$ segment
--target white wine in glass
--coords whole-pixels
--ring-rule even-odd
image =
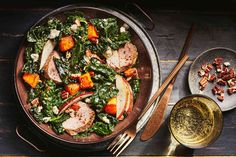
[[[222,114],[220,108],[215,101],[208,97],[201,95],[192,95],[181,99],[181,100],[176,103],[172,110],[170,114],[169,121],[169,127],[170,131],[175,139],[181,144],[187,147],[192,148],[202,148],[207,146],[213,142],[220,135],[222,128],[223,119]]]

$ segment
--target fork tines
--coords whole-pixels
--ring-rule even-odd
[[[116,153],[116,157],[119,156],[120,153],[123,152],[124,149],[133,141],[134,137],[130,136],[128,135],[130,134],[123,133],[123,134],[119,136],[108,146],[107,150],[108,150],[115,155]]]

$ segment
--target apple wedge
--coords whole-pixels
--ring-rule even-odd
[[[125,81],[126,87],[128,92],[126,105],[125,110],[128,115],[133,109],[133,92],[131,87],[129,83],[126,79],[123,78],[124,83]]]
[[[56,45],[56,43],[54,41],[50,40],[48,40],[45,44],[42,51],[40,65],[40,69],[39,67],[40,71],[44,66],[49,56],[54,49]]]
[[[73,104],[81,100],[90,96],[94,94],[94,92],[84,92],[86,93],[81,93],[81,94],[74,97],[69,100],[63,104],[59,107],[59,114],[63,113],[63,112]]]
[[[56,83],[61,83],[62,81],[61,79],[58,71],[54,61],[53,59],[56,58],[56,59],[60,59],[60,57],[58,53],[54,50],[48,57],[44,66],[44,74],[45,78],[53,80]]]
[[[128,101],[128,95],[129,91],[128,93],[126,82],[125,84],[123,77],[119,75],[116,75],[116,87],[119,91],[117,95],[117,99],[116,110],[117,111],[116,114],[116,118],[119,120],[121,120],[126,107],[127,99]]]

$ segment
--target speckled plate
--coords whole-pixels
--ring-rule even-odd
[[[195,59],[190,68],[188,78],[188,82],[190,90],[192,94],[201,94],[206,95],[210,97],[216,101],[219,105],[222,111],[227,111],[235,108],[236,106],[236,94],[228,95],[226,89],[227,91],[227,87],[228,86],[224,87],[225,93],[225,98],[223,102],[220,102],[217,98],[217,96],[213,95],[212,91],[210,90],[214,87],[215,83],[208,83],[204,90],[202,92],[199,88],[199,82],[201,78],[201,77],[198,76],[198,70],[202,67],[200,66],[206,63],[212,63],[215,58],[218,57],[222,57],[224,62],[226,61],[230,62],[230,67],[232,67],[236,68],[236,51],[233,50],[228,48],[220,47],[215,47],[217,48],[212,48],[203,52]]]

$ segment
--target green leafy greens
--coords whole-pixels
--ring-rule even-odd
[[[131,87],[133,91],[134,98],[136,101],[137,95],[139,93],[140,89],[141,79],[132,79],[130,82]]]
[[[118,92],[118,90],[115,86],[114,84],[107,82],[103,84],[99,84],[96,88],[96,89],[95,93],[90,97],[91,101],[93,108],[95,108],[99,113],[107,103],[110,98],[111,100],[111,98],[116,96]]]
[[[92,58],[91,60],[91,64],[89,64],[87,68],[90,70],[94,70],[93,71],[103,75],[106,79],[107,77],[107,81],[114,82],[116,73],[115,71],[106,65],[102,64],[96,59]]]
[[[33,48],[31,47],[27,47],[25,50],[25,62],[23,67],[21,71],[21,72],[32,73],[37,73],[39,69],[39,64],[38,62],[34,62],[32,58],[31,59],[31,55],[33,52]]]
[[[63,21],[54,17],[48,19],[47,23],[41,26],[36,26],[30,29],[27,33],[27,39],[28,43],[24,55],[24,65],[21,72],[26,73],[39,74],[40,80],[35,88],[28,87],[28,103],[32,103],[32,106],[30,112],[35,119],[40,123],[47,123],[58,134],[65,132],[65,130],[62,125],[64,121],[71,117],[69,112],[72,107],[62,113],[58,114],[56,110],[67,101],[80,94],[83,92],[94,92],[93,95],[83,100],[95,111],[95,119],[91,127],[86,130],[75,135],[74,138],[86,137],[95,132],[97,135],[104,136],[111,134],[119,121],[115,116],[105,113],[104,108],[110,99],[117,96],[119,91],[116,87],[115,78],[116,75],[124,75],[121,73],[117,72],[106,64],[106,50],[117,50],[125,45],[125,43],[130,42],[130,34],[128,30],[122,31],[116,18],[97,19],[86,19],[83,13],[78,11],[68,11],[64,13],[65,17]],[[54,50],[59,52],[60,58],[53,58],[54,63],[62,82],[57,84],[50,79],[45,74],[45,68],[39,69],[42,49],[49,38],[54,41],[56,45]],[[65,98],[61,96],[62,91],[66,90],[69,93],[67,84],[74,83],[80,84],[82,80],[78,77],[88,72],[91,73],[91,78],[94,85],[90,88],[81,89],[75,94]],[[60,52],[61,48],[61,37],[71,36],[73,39],[73,46],[66,51]],[[97,42],[91,41],[88,38],[88,25],[93,24],[98,32],[99,36]],[[133,90],[135,99],[140,89],[140,79],[132,79],[129,82]],[[86,51],[91,51],[92,55],[96,54],[98,58],[91,57]],[[37,98],[39,100],[39,104],[33,105],[32,101]],[[39,59],[35,59],[35,55],[39,57]],[[54,31],[57,35],[52,35]]]
[[[94,51],[99,53],[102,54],[107,50],[108,46],[115,50],[119,48],[124,44],[129,41],[130,41],[130,35],[128,31],[122,32],[119,31],[119,27],[116,19],[114,18],[108,18],[104,19],[91,19],[90,22],[95,25],[98,30],[101,37],[100,36],[99,42],[103,43],[101,44],[95,45],[91,45],[90,48]]]

